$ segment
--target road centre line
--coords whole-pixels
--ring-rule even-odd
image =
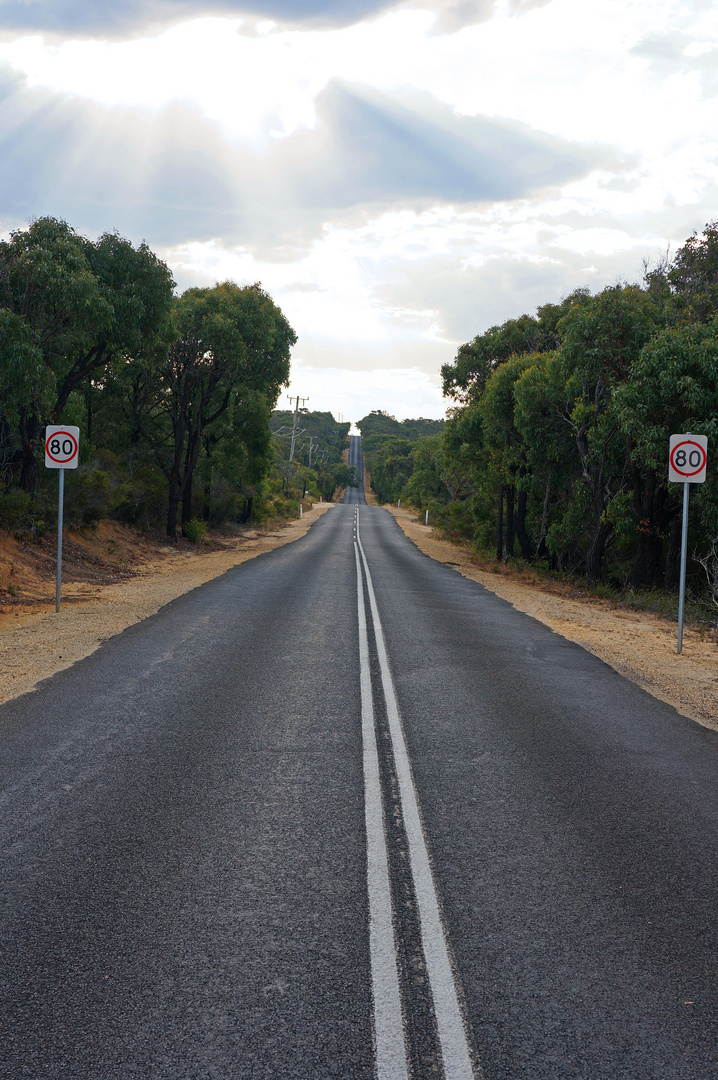
[[[422,944],[433,1001],[446,1080],[476,1080],[452,969],[435,886],[419,812],[418,801],[387,654],[384,636],[369,568],[361,541],[357,509],[357,541],[365,575],[385,701],[402,812],[409,851],[409,859],[418,908]],[[360,591],[360,610],[363,605]]]
[[[355,540],[354,547],[356,559],[364,781],[365,791],[365,817],[367,840],[367,869],[369,912],[370,959],[374,1013],[374,1028],[377,1080],[409,1080],[402,1016],[392,909],[384,817],[383,812],[371,682],[367,628],[359,552]]]

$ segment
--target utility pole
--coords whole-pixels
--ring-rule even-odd
[[[297,395],[296,399],[289,398],[290,404],[294,399],[296,403],[295,406],[291,442],[291,446],[289,460],[290,464],[293,460],[298,424],[298,416],[300,405],[300,401],[303,403],[308,401],[310,398],[301,398]]]
[[[318,445],[318,439],[313,443],[313,438],[310,434],[309,439],[309,468],[312,469],[312,455],[313,451]]]

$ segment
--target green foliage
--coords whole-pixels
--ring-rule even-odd
[[[183,535],[192,543],[196,543],[203,539],[207,531],[207,522],[197,518],[194,518],[183,524]]]
[[[27,520],[31,502],[29,494],[18,489],[14,489],[0,494],[0,529],[9,530],[17,528]]]
[[[569,311],[585,302],[589,295],[587,290],[578,289],[559,305],[549,304],[539,307],[536,318],[526,315],[508,321],[500,326],[494,326],[461,347],[453,364],[446,364],[441,369],[444,395],[464,405],[477,401],[481,396],[493,371],[511,357],[554,350],[560,345],[560,320]]]
[[[718,441],[718,222],[688,240],[670,264],[667,259],[646,272],[643,286],[616,283],[593,296],[582,289],[560,302],[488,330],[460,348],[454,363],[442,368],[445,394],[459,403],[437,441],[412,451],[413,473],[401,491],[459,533],[473,517],[473,542],[505,559],[517,555],[550,566],[554,572],[582,572],[596,589],[628,588],[636,595],[657,585],[675,586],[680,535],[680,490],[667,479],[668,435],[688,430],[707,435],[711,447]],[[707,483],[692,491],[689,543],[701,560],[718,538],[718,472],[710,469]],[[463,463],[469,477],[457,495],[447,480]],[[383,443],[384,471],[396,449]]]
[[[185,522],[198,515],[219,524],[228,517],[248,516],[272,465],[270,412],[289,376],[289,351],[297,336],[277,306],[259,284],[241,287],[228,281],[209,289],[190,289],[177,298],[169,268],[143,243],[136,247],[116,233],[105,233],[94,242],[77,234],[66,222],[44,217],[0,242],[0,476],[7,489],[3,521],[55,517],[55,500],[41,462],[44,426],[49,422],[76,423],[81,429],[81,465],[67,478],[65,507],[68,523],[89,523],[108,516],[155,529],[164,514],[169,534],[174,536],[180,504]]]
[[[330,412],[314,412],[300,408],[294,428],[295,413],[287,410],[277,410],[272,414],[271,427],[274,438],[276,475],[280,476],[283,493],[295,492],[300,499],[305,491],[312,497],[330,502],[336,489],[352,482],[350,471],[335,473],[335,469],[343,465],[342,456],[348,445],[349,423],[338,423]],[[294,459],[289,462],[294,431]]]
[[[18,438],[17,466],[20,486],[31,494],[36,487],[37,456],[45,423],[60,421],[74,391],[96,379],[104,379],[129,356],[151,351],[167,340],[169,311],[174,283],[166,266],[143,245],[136,249],[114,234],[107,234],[92,242],[78,235],[66,222],[41,217],[26,230],[12,232],[10,240],[0,242],[0,398],[4,415],[14,425]]]
[[[335,488],[345,488],[349,486],[358,487],[358,479],[355,467],[342,463],[333,467],[331,474]]]
[[[361,433],[364,440],[374,435],[393,435],[413,441],[423,436],[435,434],[443,430],[445,421],[422,418],[397,421],[394,417],[382,410],[375,410],[356,423]]]
[[[431,448],[438,446],[437,440],[445,425],[446,421],[422,418],[399,421],[384,411],[376,409],[356,423],[362,434],[362,444],[365,462],[371,477],[372,487],[380,503],[395,502],[402,496],[414,501],[421,500],[441,491],[443,483],[441,472]],[[417,461],[419,470],[415,477]]]

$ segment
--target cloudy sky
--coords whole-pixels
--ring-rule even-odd
[[[309,397],[309,406],[356,420],[373,407],[401,416],[443,416],[438,371],[462,343],[492,325],[587,285],[595,291],[619,279],[640,280],[644,258],[654,260],[718,215],[718,4],[706,0],[333,0],[0,0],[0,231],[4,234],[45,213],[64,218],[88,236],[113,228],[136,242],[145,239],[171,266],[180,288],[231,278],[241,283],[259,280],[280,304],[300,336],[294,354],[292,391]]]

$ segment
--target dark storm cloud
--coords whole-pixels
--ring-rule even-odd
[[[43,31],[63,37],[124,37],[152,30],[190,18],[218,15],[248,15],[294,25],[339,26],[350,25],[396,5],[390,0],[119,0],[0,0],[0,31]]]
[[[214,125],[186,106],[174,106],[155,118],[133,110],[107,109],[49,91],[27,88],[23,80],[9,73],[0,77],[0,216],[7,227],[44,214],[64,217],[84,233],[116,228],[133,239],[145,237],[151,243],[164,246],[216,237],[229,244],[246,244],[274,258],[289,258],[316,239],[326,221],[352,221],[361,215],[399,206],[462,205],[516,198],[581,175],[607,159],[595,149],[567,144],[510,121],[460,117],[428,95],[415,95],[399,100],[360,88],[332,82],[318,99],[318,125],[272,144],[262,153],[225,142]]]

